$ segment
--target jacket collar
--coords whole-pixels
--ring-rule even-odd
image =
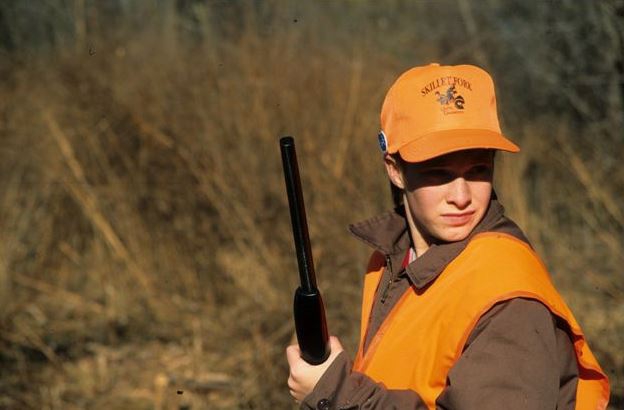
[[[463,251],[471,239],[478,233],[489,231],[503,231],[511,234],[526,242],[526,238],[515,224],[504,216],[504,208],[498,201],[494,193],[485,215],[469,236],[462,241],[434,244],[421,256],[408,265],[405,269],[396,274],[401,275],[406,274],[413,285],[418,289],[422,289],[431,283],[444,269],[449,263]],[[350,232],[356,237],[382,253],[388,258],[396,260],[404,256],[410,245],[410,238],[408,232],[408,225],[402,206],[372,218],[349,226]]]

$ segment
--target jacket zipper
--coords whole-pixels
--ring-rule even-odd
[[[380,301],[382,304],[385,303],[389,290],[391,283],[392,285],[393,279],[393,273],[391,259],[389,255],[385,255],[386,263],[386,268],[389,269],[390,273],[390,278],[385,285]]]

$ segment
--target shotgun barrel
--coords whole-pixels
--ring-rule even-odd
[[[324,362],[330,354],[328,332],[323,301],[317,286],[306,216],[295,146],[294,137],[287,136],[280,139],[280,146],[287,193],[301,285],[296,289],[294,299],[294,317],[296,332],[302,358],[307,362],[314,365]]]

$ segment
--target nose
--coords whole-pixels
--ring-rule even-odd
[[[447,203],[455,205],[458,209],[462,210],[468,207],[471,203],[471,195],[470,188],[467,182],[464,178],[459,177],[450,182],[449,187],[447,194]]]

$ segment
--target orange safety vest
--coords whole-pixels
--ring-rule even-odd
[[[448,373],[462,353],[467,339],[481,316],[499,302],[519,297],[538,300],[569,325],[579,369],[579,379],[576,398],[576,408],[584,410],[605,409],[609,398],[609,381],[588,346],[582,331],[570,310],[554,287],[543,263],[527,244],[507,234],[489,232],[476,235],[461,254],[455,258],[429,286],[420,290],[407,290],[383,323],[363,355],[363,345],[374,296],[384,268],[384,256],[377,252],[373,254],[365,277],[362,314],[360,347],[352,370],[363,373],[390,389],[410,389],[417,392],[430,409],[435,409],[435,401],[445,387]]]

